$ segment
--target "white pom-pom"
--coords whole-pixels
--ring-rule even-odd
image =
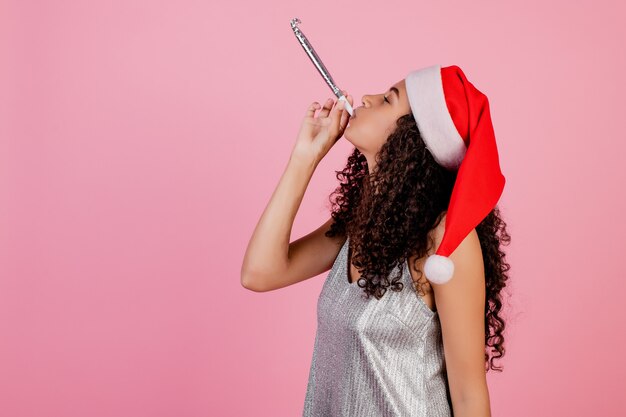
[[[428,280],[436,284],[443,284],[451,279],[454,271],[454,263],[447,257],[435,254],[428,257],[424,266],[424,271]]]

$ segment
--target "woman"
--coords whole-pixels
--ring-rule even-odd
[[[303,281],[330,269],[318,300],[318,324],[303,416],[490,416],[486,371],[494,368],[493,359],[504,356],[504,321],[499,315],[509,266],[500,247],[511,241],[496,204],[504,186],[486,97],[469,82],[458,66],[433,66],[414,71],[383,93],[364,96],[350,120],[341,102],[327,101],[322,108],[315,101],[307,111],[287,168],[255,229],[245,255],[241,272],[242,286],[255,291],[269,291]],[[291,243],[289,233],[309,180],[320,160],[342,135],[355,146],[344,170],[336,174],[341,183],[333,193],[331,217],[318,229]]]

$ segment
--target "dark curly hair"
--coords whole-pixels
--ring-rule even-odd
[[[365,157],[356,147],[348,159],[345,168],[335,173],[340,184],[329,197],[333,222],[325,236],[332,237],[338,235],[350,237],[352,262],[362,275],[356,284],[364,290],[366,299],[373,295],[380,300],[389,287],[394,291],[402,291],[401,275],[403,263],[413,255],[417,255],[416,259],[423,259],[434,243],[429,232],[437,226],[447,210],[457,173],[446,169],[437,163],[423,141],[412,114],[407,114],[398,119],[394,130],[376,155],[376,167],[371,174]],[[493,360],[505,356],[503,333],[506,322],[498,315],[502,307],[501,290],[505,287],[510,266],[505,261],[505,255],[500,247],[511,242],[497,205],[476,228],[482,250],[486,283],[485,324],[485,353],[486,369],[503,370],[493,366]],[[413,282],[415,291],[423,293],[418,288],[420,282]],[[390,272],[396,268],[398,273],[389,280]],[[421,276],[423,272],[414,265],[413,269]],[[490,358],[489,351],[496,354]]]

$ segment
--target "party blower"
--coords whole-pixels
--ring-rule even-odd
[[[299,28],[298,25],[302,22],[297,18],[293,18],[290,23],[296,37],[311,60],[328,85],[339,100],[343,100],[345,103],[345,108],[352,117],[353,115],[353,109],[346,98],[336,84],[328,71],[304,34]]]

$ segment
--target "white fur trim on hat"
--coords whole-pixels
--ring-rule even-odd
[[[466,151],[466,146],[453,121],[446,104],[442,81],[440,65],[435,65],[417,70],[408,74],[405,80],[406,89],[411,109],[419,130],[427,147],[437,162],[448,169],[456,169],[460,166]]]
[[[454,264],[452,260],[447,257],[435,254],[431,254],[427,259],[424,266],[424,272],[428,280],[436,284],[443,284],[450,280],[454,272]]]

